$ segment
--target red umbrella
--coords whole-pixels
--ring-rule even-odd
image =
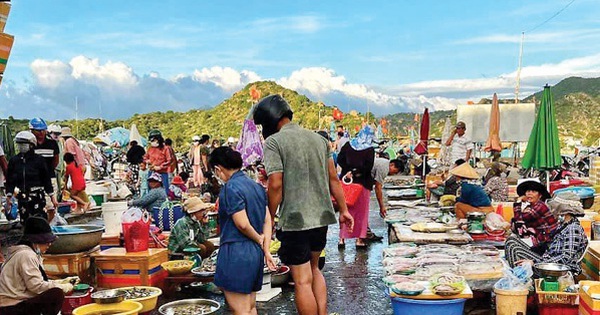
[[[426,107],[425,110],[421,120],[420,131],[420,140],[414,150],[416,154],[421,155],[427,154],[428,150],[428,143],[430,124],[428,109]]]

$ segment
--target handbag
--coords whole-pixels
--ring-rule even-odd
[[[153,208],[152,211],[153,220],[160,229],[164,231],[170,231],[174,226],[176,222],[184,216],[183,208],[181,204],[168,201],[164,201],[160,208],[156,207]]]
[[[340,181],[344,195],[345,203],[346,201],[347,206],[354,206],[358,200],[363,189],[363,185],[353,183],[353,179],[346,176],[344,176]],[[335,206],[337,206],[337,202],[335,200],[332,195],[332,200]]]

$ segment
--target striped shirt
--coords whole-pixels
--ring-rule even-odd
[[[55,178],[54,163],[54,158],[59,155],[59,147],[56,141],[48,138],[46,138],[44,142],[36,146],[34,150],[35,154],[42,156],[46,162],[47,168],[52,178]]]

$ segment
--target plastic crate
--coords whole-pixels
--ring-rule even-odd
[[[552,291],[541,291],[541,279],[536,279],[535,282],[536,292],[539,306],[546,305],[579,305],[579,293],[572,293]]]

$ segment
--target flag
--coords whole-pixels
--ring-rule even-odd
[[[0,33],[3,33],[11,7],[10,2],[0,2]]]

